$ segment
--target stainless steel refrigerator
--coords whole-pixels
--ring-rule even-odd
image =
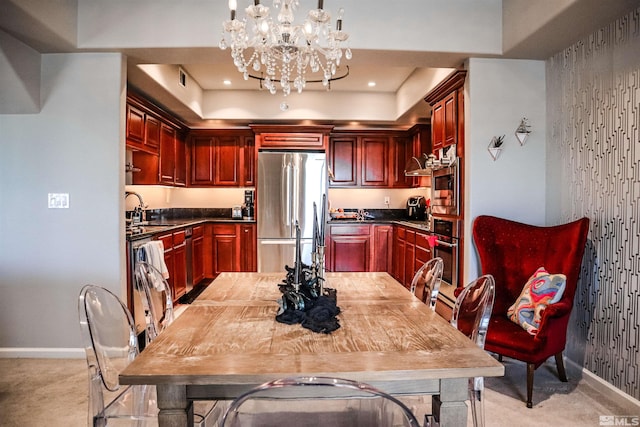
[[[311,265],[312,240],[314,219],[313,202],[317,204],[317,217],[321,217],[323,196],[327,190],[327,174],[326,157],[325,153],[305,152],[259,151],[258,157],[257,225],[258,233],[258,272],[283,272],[285,265],[294,267],[295,257],[296,220],[299,224],[301,232],[302,262]]]

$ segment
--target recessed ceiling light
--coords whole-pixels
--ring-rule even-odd
[[[231,85],[231,81],[227,79],[225,79],[224,81],[223,79],[223,83],[225,86],[229,86]]]
[[[376,82],[374,81],[370,81],[369,83],[368,81],[368,86],[370,87],[374,87],[376,86]]]

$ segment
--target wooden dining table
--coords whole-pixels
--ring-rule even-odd
[[[296,376],[330,376],[365,382],[393,395],[432,395],[433,411],[438,414],[441,426],[467,426],[468,378],[504,375],[504,366],[476,345],[423,303],[387,273],[326,273],[325,286],[336,289],[340,328],[329,334],[315,333],[298,324],[288,325],[275,321],[281,294],[277,285],[283,282],[284,273],[221,273],[186,310],[120,373],[120,383],[157,385],[160,427],[186,427],[190,421],[193,400],[231,400],[252,388],[273,379]]]

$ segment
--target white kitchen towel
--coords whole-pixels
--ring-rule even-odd
[[[142,245],[144,249],[147,257],[147,262],[160,271],[162,275],[165,279],[169,279],[169,274],[168,269],[164,260],[164,247],[162,241],[152,241]]]

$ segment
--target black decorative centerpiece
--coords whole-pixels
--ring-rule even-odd
[[[324,243],[326,219],[326,195],[323,195],[323,202],[320,225],[318,227],[317,207],[314,202],[314,214],[312,252],[312,265],[307,265],[302,262],[302,254],[300,228],[296,222],[296,239],[295,262],[294,267],[285,266],[286,276],[282,283],[278,285],[280,290],[283,294],[279,301],[280,309],[275,319],[281,323],[292,324],[300,323],[304,327],[315,332],[329,333],[339,328],[339,323],[336,317],[340,312],[340,308],[336,304],[336,290],[324,287]]]

